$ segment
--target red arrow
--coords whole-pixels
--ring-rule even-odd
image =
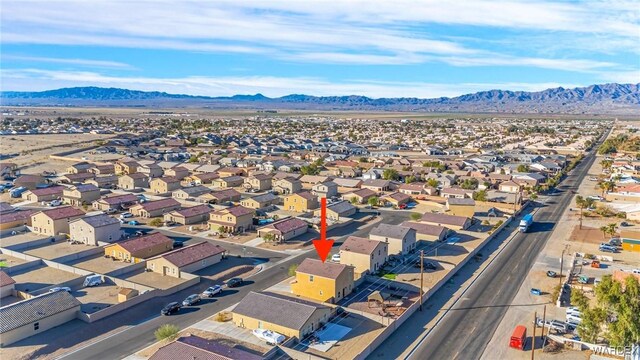
[[[320,238],[312,241],[321,261],[324,263],[333,245],[334,240],[326,238],[326,198],[321,198],[320,234]]]

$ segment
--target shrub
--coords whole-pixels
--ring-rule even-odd
[[[291,276],[295,276],[298,265],[299,264],[293,264],[289,267],[288,271],[288,275]]]
[[[163,220],[160,218],[153,218],[149,223],[150,227],[151,226],[159,227],[163,225]]]
[[[551,293],[551,298],[553,303],[555,303],[557,302],[560,295],[561,287],[561,285],[559,284],[555,286],[554,287]]]
[[[158,341],[161,341],[166,339],[171,340],[177,336],[179,329],[176,325],[170,324],[166,324],[161,326],[153,333]]]

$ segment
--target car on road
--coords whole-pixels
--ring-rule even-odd
[[[135,225],[140,225],[140,223],[136,220],[132,220],[128,222],[128,225],[137,226]]]
[[[222,287],[219,285],[215,285],[213,286],[208,288],[201,294],[205,297],[213,297],[213,296],[222,292]]]
[[[341,259],[341,255],[338,253],[334,254],[333,254],[331,258],[331,261],[336,262],[340,262]]]
[[[244,282],[242,278],[236,277],[237,278],[232,278],[227,281],[226,283],[227,287],[231,288],[241,286],[243,283]]]
[[[547,271],[546,275],[549,277],[554,278],[558,275],[557,274],[555,271],[548,270],[550,271]]]
[[[133,214],[129,212],[125,212],[121,214],[120,213],[120,218],[123,219],[133,217]]]
[[[530,293],[533,295],[538,295],[536,296],[542,295],[542,291],[539,289],[535,288],[531,288]]]
[[[181,307],[181,305],[177,302],[172,302],[168,304],[161,310],[161,315],[170,315],[179,311]]]
[[[69,287],[54,287],[49,290],[49,292],[53,293],[54,292],[65,291],[70,293],[71,292],[71,288]]]
[[[191,294],[193,295],[189,295],[182,303],[182,306],[189,306],[197,304],[201,299],[199,295],[197,294]]]

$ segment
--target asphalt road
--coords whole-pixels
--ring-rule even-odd
[[[534,217],[534,223],[528,233],[516,235],[513,240],[468,290],[463,299],[456,304],[417,348],[409,355],[408,359],[479,359],[529,271],[552,232],[553,228],[565,209],[571,205],[572,193],[584,178],[595,159],[591,153],[564,179],[556,193],[552,195],[553,203],[540,208]],[[393,336],[380,346],[393,342]],[[399,349],[400,353],[406,349]]]
[[[316,257],[314,249],[288,259],[279,264],[271,266],[249,278],[246,285],[236,288],[226,290],[223,294],[196,306],[187,308],[179,313],[171,316],[158,316],[162,303],[181,300],[188,295],[195,292],[193,287],[171,296],[166,299],[154,299],[158,304],[150,318],[133,325],[121,331],[94,342],[89,341],[84,345],[62,355],[57,359],[121,359],[150,345],[156,341],[153,334],[156,329],[164,324],[171,323],[183,329],[220,311],[238,302],[250,291],[262,291],[287,278],[290,265],[299,263],[307,257]],[[348,235],[367,236],[369,229],[376,224],[358,229],[353,225],[329,232],[328,236],[336,241],[331,253],[335,253],[342,242]],[[383,210],[379,212],[382,219],[379,223],[398,224],[408,219],[410,212],[404,211]],[[205,289],[208,284],[201,284],[196,286],[200,291]],[[126,311],[135,311],[142,306],[138,305]],[[100,326],[102,320],[88,326]],[[237,252],[239,248],[235,247],[233,252]],[[258,256],[269,254],[261,252]],[[246,251],[255,251],[253,247]],[[222,244],[226,249],[229,244]]]

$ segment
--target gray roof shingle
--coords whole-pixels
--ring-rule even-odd
[[[295,298],[285,296],[273,293],[264,292],[262,293],[251,292],[240,301],[233,311],[235,313],[292,329],[300,330],[314,313],[316,311],[320,309],[330,309],[326,306]]]
[[[410,228],[398,225],[381,224],[371,230],[370,235],[379,236],[397,239],[403,239],[409,232],[416,231]]]
[[[78,300],[66,291],[59,291],[57,292],[47,293],[0,308],[0,333],[5,333],[23,326],[46,318],[68,310],[81,305]]]

